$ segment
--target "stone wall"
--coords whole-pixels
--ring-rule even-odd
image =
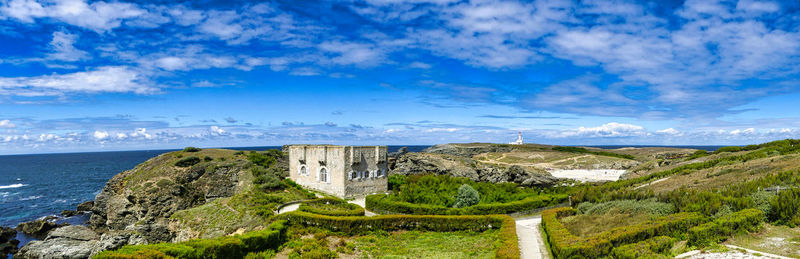
[[[289,149],[290,178],[305,187],[340,197],[351,197],[371,193],[387,191],[387,175],[388,171],[387,160],[387,146],[362,146],[358,147],[326,145],[291,145]],[[320,171],[323,167],[328,173],[327,181],[320,181]],[[307,174],[301,173],[304,167]]]

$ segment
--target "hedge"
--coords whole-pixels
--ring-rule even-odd
[[[386,231],[411,230],[444,232],[455,231],[483,231],[499,228],[501,245],[496,253],[496,258],[519,258],[520,254],[516,232],[516,224],[512,217],[505,215],[488,215],[480,216],[476,215],[458,216],[430,215],[385,215],[370,217],[361,216],[351,217],[338,217],[313,214],[305,212],[296,211],[285,214],[289,223],[325,228],[336,232],[340,232],[350,235],[364,234],[378,230]]]
[[[723,241],[733,234],[742,231],[753,231],[757,229],[764,218],[763,210],[752,209],[746,209],[720,217],[711,222],[706,223],[689,229],[689,233],[688,244],[696,246],[705,246]]]
[[[360,207],[359,205],[348,203],[342,200],[330,198],[320,198],[305,202],[304,202],[299,206],[298,210],[316,214],[331,216],[364,216],[365,212],[364,208]],[[343,207],[338,210],[327,210],[314,207],[312,204],[329,204],[340,205]]]
[[[287,220],[279,220],[269,225],[267,229],[249,232],[242,235],[228,236],[220,237],[212,239],[196,239],[178,243],[163,243],[144,245],[128,245],[114,251],[105,251],[98,254],[93,258],[106,259],[165,258],[243,258],[248,252],[256,252],[279,247],[286,239]]]
[[[558,220],[562,217],[576,214],[576,210],[569,208],[558,208],[542,212],[542,224],[553,253],[558,258],[595,258],[609,255],[612,248],[662,235],[669,236],[679,235],[691,227],[704,222],[704,217],[696,213],[682,213],[672,214],[634,225],[619,227],[585,238],[572,235],[569,230]]]
[[[657,236],[640,242],[625,245],[617,247],[612,250],[612,254],[614,258],[621,259],[650,258],[671,258],[662,254],[666,253],[670,249],[675,241],[675,239],[667,236]]]
[[[404,214],[425,215],[477,215],[506,214],[527,211],[559,204],[568,200],[568,195],[564,194],[544,195],[533,196],[521,200],[504,203],[499,203],[479,204],[462,208],[452,208],[440,206],[424,204],[417,204],[390,200],[386,194],[375,194],[366,197],[366,208],[372,211],[381,211]]]

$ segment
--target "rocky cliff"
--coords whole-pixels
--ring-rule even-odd
[[[390,165],[391,173],[405,175],[426,173],[455,176],[460,177],[467,177],[474,181],[483,181],[496,183],[505,182],[513,182],[528,186],[549,186],[555,184],[557,179],[541,171],[535,171],[518,166],[501,166],[484,164],[467,157],[458,155],[438,153],[406,153],[394,158]],[[472,152],[465,152],[461,155],[467,155]]]

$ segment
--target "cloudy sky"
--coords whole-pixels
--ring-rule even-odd
[[[372,144],[428,144],[448,142],[510,142],[522,131],[528,142],[571,145],[582,144],[725,145],[757,143],[776,139],[800,137],[800,4],[794,1],[529,1],[376,0],[358,1],[275,1],[266,3],[237,1],[162,1],[0,0],[0,154],[174,148],[191,145],[204,147],[277,145],[295,143]]]

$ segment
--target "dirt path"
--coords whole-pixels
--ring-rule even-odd
[[[690,251],[677,256],[674,258],[699,259],[727,259],[731,258],[738,259],[740,258],[745,259],[790,259],[792,258],[783,256],[752,250],[732,245],[725,245],[732,250],[727,252],[713,253],[705,253],[698,250]]]
[[[547,248],[546,248],[540,232],[541,220],[541,216],[539,215],[533,217],[516,219],[516,230],[518,238],[521,259],[531,259],[550,258]]]
[[[277,214],[281,214],[282,213],[294,211],[298,209],[300,205],[300,203],[298,203],[294,204],[288,205],[280,209]]]

